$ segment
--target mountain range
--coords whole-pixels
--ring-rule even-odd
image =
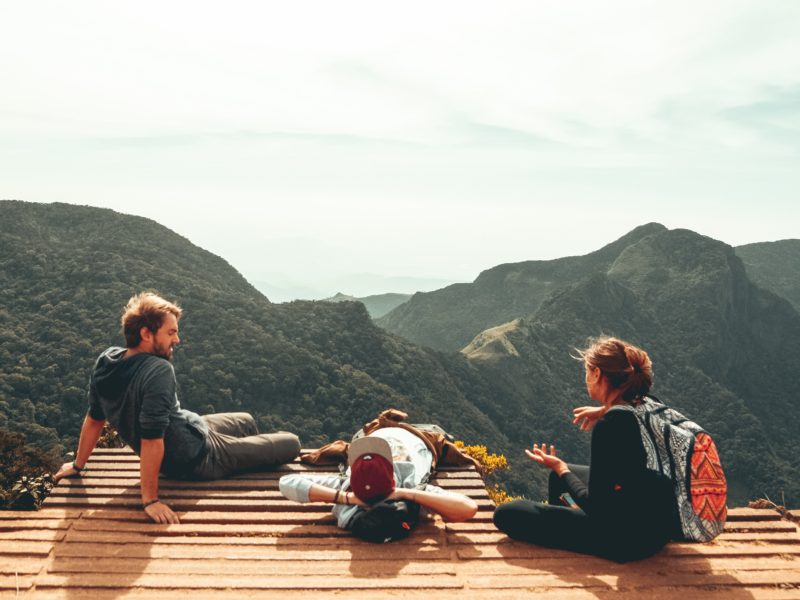
[[[800,253],[793,241],[753,245],[738,249],[687,230],[668,230],[659,224],[647,224],[588,256],[502,265],[483,273],[473,282],[418,295],[377,321],[390,331],[427,346],[450,351],[459,350],[474,364],[482,364],[482,372],[508,389],[504,413],[513,405],[523,427],[561,425],[560,435],[570,438],[557,416],[534,398],[552,399],[560,411],[581,388],[579,374],[564,369],[570,348],[580,347],[588,335],[613,334],[638,343],[651,353],[656,371],[654,394],[698,421],[721,439],[730,463],[732,494],[767,495],[767,486],[754,473],[782,474],[774,483],[783,491],[797,488],[798,459],[791,449],[797,437],[796,393],[782,376],[800,369],[800,315],[790,301],[794,280],[784,276],[800,265]],[[770,448],[759,461],[742,449],[752,442]],[[524,433],[505,430],[514,439]],[[748,255],[746,267],[739,252]]]
[[[52,451],[72,449],[86,405],[85,390],[92,362],[106,346],[121,343],[118,320],[122,306],[134,291],[156,289],[186,308],[175,363],[182,404],[199,412],[249,410],[264,430],[281,428],[298,432],[306,448],[349,435],[380,410],[391,405],[408,411],[417,422],[437,422],[460,438],[509,455],[513,469],[504,477],[512,492],[541,498],[546,474],[522,457],[522,449],[534,440],[556,442],[563,457],[574,462],[588,461],[588,438],[570,424],[571,408],[586,403],[582,369],[569,355],[590,336],[608,332],[629,339],[650,351],[656,370],[655,394],[703,425],[716,437],[730,481],[732,505],[763,494],[796,502],[800,497],[799,465],[794,448],[798,423],[794,393],[787,376],[800,368],[800,317],[794,305],[751,274],[752,269],[770,278],[751,256],[745,264],[733,247],[695,233],[648,223],[588,256],[502,265],[483,273],[474,282],[414,296],[374,323],[362,302],[270,302],[228,264],[154,221],[89,207],[0,201],[0,427],[24,433],[30,444]]]
[[[348,438],[364,423],[389,406],[405,410],[417,421],[439,423],[467,441],[485,440],[490,446],[507,448],[510,440],[475,405],[489,402],[491,388],[461,355],[436,352],[387,333],[373,324],[363,304],[299,301],[274,305],[222,259],[198,247],[154,221],[89,207],[0,201],[0,427],[25,434],[29,443],[48,451],[72,451],[85,412],[87,379],[96,356],[109,345],[122,345],[119,318],[126,299],[139,290],[156,289],[185,308],[175,360],[180,399],[185,407],[202,413],[247,410],[256,416],[263,431],[281,429],[298,432],[307,448],[338,438]]]
[[[748,275],[754,283],[787,299],[793,305],[796,310],[800,311],[800,239],[790,239],[773,242],[756,243],[735,247],[736,253],[742,260]]]
[[[398,306],[406,302],[412,296],[409,294],[391,293],[372,295],[359,298],[340,293],[323,300],[329,302],[362,302],[370,315],[374,320],[386,314]]]

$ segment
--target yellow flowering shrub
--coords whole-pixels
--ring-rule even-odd
[[[483,474],[487,477],[496,471],[508,469],[508,462],[505,455],[489,454],[485,445],[467,445],[461,441],[455,441],[455,445],[464,453],[476,459],[483,466]]]
[[[521,499],[521,497],[510,495],[503,487],[498,484],[495,484],[491,486],[487,486],[487,493],[489,497],[494,503],[497,506],[516,500]]]
[[[478,461],[482,468],[484,477],[488,477],[497,471],[501,471],[509,468],[507,459],[504,455],[500,454],[489,453],[486,446],[482,445],[467,445],[462,441],[455,441],[455,444],[460,450]],[[500,484],[496,483],[491,485],[487,485],[487,494],[494,504],[498,506],[519,498],[511,496]]]

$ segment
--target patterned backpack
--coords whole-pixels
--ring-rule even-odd
[[[723,531],[727,515],[727,483],[715,444],[710,435],[697,424],[689,420],[685,416],[650,397],[638,406],[618,405],[611,410],[629,410],[636,416],[647,458],[647,468],[667,476],[673,483],[682,533],[686,540],[700,542],[710,541]]]

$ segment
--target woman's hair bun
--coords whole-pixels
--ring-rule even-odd
[[[652,383],[652,363],[646,351],[623,340],[608,336],[589,339],[587,348],[578,351],[580,357],[587,365],[600,369],[614,388],[622,390],[622,399],[628,402],[633,402],[649,393]]]

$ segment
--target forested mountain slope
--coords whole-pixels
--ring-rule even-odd
[[[408,301],[376,321],[382,327],[417,343],[441,350],[458,351],[468,344],[473,337],[483,330],[535,312],[548,293],[560,286],[597,272],[605,272],[622,250],[635,241],[654,232],[666,230],[661,224],[650,223],[637,228],[618,240],[590,254],[545,261],[531,261],[500,265],[482,272],[473,283],[455,284],[436,291],[416,294]]]
[[[490,404],[491,387],[461,355],[447,355],[420,348],[375,326],[359,303],[297,302],[273,305],[227,263],[153,221],[96,208],[0,201],[0,427],[25,433],[29,441],[43,448],[72,449],[86,408],[86,385],[94,359],[108,345],[121,345],[120,310],[133,292],[153,288],[184,306],[180,344],[174,357],[180,397],[186,407],[200,412],[242,410],[254,412],[263,430],[282,428],[298,432],[307,447],[348,435],[382,409],[391,406],[407,410],[415,421],[438,422],[466,440],[507,448],[508,442],[502,431],[473,405],[474,398]]]
[[[534,314],[482,333],[463,351],[471,361],[494,373],[493,379],[509,386],[508,397],[532,400],[504,408],[534,430],[552,431],[569,446],[581,443],[576,433],[556,417],[569,409],[583,393],[582,372],[569,365],[568,349],[581,346],[587,334],[613,334],[640,344],[650,352],[655,366],[654,394],[702,424],[716,436],[728,471],[734,498],[780,493],[798,499],[800,464],[795,446],[800,425],[796,395],[790,374],[800,371],[800,316],[787,301],[752,284],[731,247],[687,230],[662,231],[643,237],[623,250],[606,272],[599,272],[553,291]],[[508,435],[513,438],[519,433],[509,428]]]
[[[799,421],[787,375],[798,371],[800,328],[796,311],[786,301],[751,284],[732,248],[696,234],[649,224],[588,257],[565,259],[557,266],[531,263],[529,280],[554,282],[539,290],[533,310],[511,316],[517,321],[484,333],[462,353],[444,353],[413,344],[374,325],[362,303],[299,302],[272,304],[225,262],[155,222],[91,207],[0,202],[0,428],[24,433],[36,447],[61,451],[73,448],[86,405],[85,390],[93,360],[108,345],[121,343],[119,314],[129,295],[143,289],[156,289],[186,308],[175,363],[181,402],[199,412],[242,410],[253,412],[264,430],[283,428],[297,432],[307,447],[348,435],[382,408],[393,406],[409,411],[415,421],[438,422],[461,438],[508,454],[513,468],[508,480],[513,490],[539,499],[546,474],[523,458],[522,448],[535,440],[553,441],[567,460],[587,461],[589,436],[577,432],[569,421],[572,407],[586,403],[582,366],[568,357],[571,348],[582,345],[588,335],[604,332],[625,336],[651,350],[656,366],[656,392],[716,433],[731,477],[734,504],[762,494],[798,501],[798,465],[793,446]],[[513,279],[513,269],[507,265],[493,275],[507,282]]]
[[[796,310],[800,311],[800,239],[788,239],[774,242],[756,243],[735,247],[736,254],[742,259],[748,275],[754,283],[783,297],[790,301]]]
[[[330,302],[361,302],[366,308],[370,316],[374,319],[381,317],[408,300],[412,294],[391,293],[379,294],[362,297],[355,297],[346,295],[338,292],[337,294],[323,300]]]

